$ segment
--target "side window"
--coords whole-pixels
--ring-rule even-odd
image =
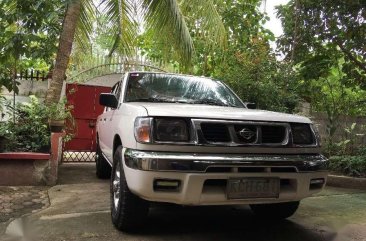
[[[111,92],[112,94],[113,92],[119,101],[120,98],[121,90],[121,86],[120,82],[118,82],[112,87]],[[108,107],[106,107],[106,112],[111,111],[109,110],[113,110],[112,108]]]

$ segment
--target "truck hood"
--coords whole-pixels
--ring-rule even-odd
[[[285,122],[307,123],[311,123],[311,120],[308,118],[296,115],[274,112],[262,110],[255,110],[242,108],[228,107],[217,106],[209,105],[193,104],[159,103],[152,103],[142,102],[140,103],[130,103],[128,104],[139,106],[143,106],[146,110],[149,116],[183,117],[215,119],[242,120],[264,121]]]

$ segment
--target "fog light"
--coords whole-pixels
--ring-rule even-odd
[[[325,183],[325,179],[323,178],[319,178],[317,179],[311,179],[310,182],[310,190],[317,189],[321,189]]]
[[[325,180],[322,178],[318,178],[320,179],[311,179],[310,184],[324,184]]]
[[[180,180],[168,179],[157,179],[155,180],[153,185],[154,191],[179,191],[181,182]]]

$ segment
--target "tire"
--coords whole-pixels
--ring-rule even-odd
[[[128,187],[125,176],[123,168],[122,157],[122,148],[120,145],[114,153],[114,161],[113,163],[110,189],[111,197],[111,213],[112,221],[114,225],[118,230],[126,232],[134,232],[138,231],[142,227],[146,220],[148,214],[149,208],[149,202],[140,198],[131,192]]]
[[[277,203],[271,204],[260,204],[250,205],[250,207],[252,211],[255,215],[259,217],[268,219],[277,220],[285,219],[293,215],[296,211],[297,210],[300,203],[298,200],[294,202]]]
[[[111,175],[111,167],[107,161],[103,156],[100,149],[98,142],[97,145],[97,149],[95,157],[96,165],[96,176],[100,179],[109,179]]]

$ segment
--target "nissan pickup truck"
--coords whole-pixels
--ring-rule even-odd
[[[322,190],[326,182],[327,174],[327,159],[321,154],[319,136],[313,124],[308,118],[296,115],[253,109],[253,103],[249,104],[242,101],[225,83],[211,78],[165,73],[143,72],[128,72],[112,89],[111,93],[100,94],[100,104],[105,106],[104,113],[97,118],[97,134],[96,173],[99,178],[110,178],[111,212],[112,222],[117,229],[124,231],[131,231],[141,228],[149,212],[149,205],[153,202],[162,202],[183,205],[249,205],[254,214],[267,219],[284,219],[294,214],[301,200]]]

